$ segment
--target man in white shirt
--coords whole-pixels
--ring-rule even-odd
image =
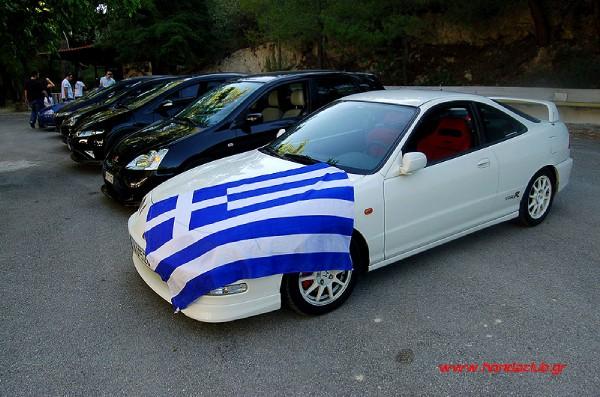
[[[61,99],[64,103],[64,101],[69,101],[74,99],[73,89],[71,85],[71,81],[73,77],[72,73],[67,73],[64,79],[61,84]]]
[[[75,84],[75,89],[74,94],[75,98],[79,98],[83,96],[83,92],[84,88],[86,88],[85,84],[82,81],[78,80],[77,80]]]
[[[103,76],[100,80],[100,88],[104,88],[109,87],[115,84],[117,82],[112,78],[113,74],[111,71],[107,71],[105,76]]]

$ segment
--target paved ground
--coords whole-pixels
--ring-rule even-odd
[[[171,308],[144,284],[132,267],[125,221],[132,210],[115,205],[100,194],[100,169],[73,164],[56,133],[29,129],[24,115],[4,114],[0,116],[0,263],[3,271],[0,280],[0,395],[163,395],[167,394],[250,395],[285,393],[293,394],[388,395],[499,395],[598,395],[600,344],[600,140],[573,138],[572,147],[576,164],[570,187],[556,199],[551,216],[540,227],[527,229],[506,223],[461,239],[369,275],[340,310],[319,318],[302,317],[285,310],[222,325],[203,324],[172,313]],[[563,374],[441,374],[437,366],[442,363],[529,362],[567,363]]]

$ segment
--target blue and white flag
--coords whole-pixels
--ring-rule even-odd
[[[212,290],[242,279],[258,278],[276,274],[330,270],[350,270],[352,266],[349,251],[350,240],[353,229],[354,205],[354,192],[346,172],[326,164],[320,163],[275,173],[262,175],[187,192],[154,203],[149,209],[145,227],[146,255],[151,268],[167,282],[175,309],[184,309],[196,299]]]

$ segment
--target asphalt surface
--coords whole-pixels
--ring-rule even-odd
[[[0,288],[1,294],[0,395],[272,395],[276,393],[322,395],[598,395],[600,390],[599,364],[600,344],[600,139],[574,138],[571,143],[575,166],[570,186],[556,198],[549,218],[537,228],[524,228],[511,223],[498,225],[367,275],[341,309],[321,317],[302,317],[287,309],[226,324],[204,324],[173,313],[170,306],[148,288],[134,270],[125,222],[134,209],[121,207],[100,194],[100,168],[74,164],[56,133],[29,128],[24,114],[0,114]],[[567,364],[561,375],[534,373],[439,373],[438,364],[533,362]]]

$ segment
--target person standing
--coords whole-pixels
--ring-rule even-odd
[[[107,69],[106,75],[101,78],[100,81],[100,88],[106,88],[111,86],[115,84],[117,82],[113,79],[113,75],[112,71],[108,70]]]
[[[71,80],[72,82],[73,77],[72,73],[68,72],[69,73],[66,73],[65,77],[61,84],[61,100],[64,102],[69,101],[74,99],[73,89],[71,85]]]
[[[39,74],[37,71],[33,71],[30,76],[30,79],[25,83],[24,96],[25,101],[31,108],[30,124],[31,128],[35,128],[35,124],[38,118],[38,113],[43,107],[43,83],[39,79]]]
[[[76,79],[74,95],[76,99],[81,97],[83,96],[83,92],[86,87],[85,85],[81,80],[77,79]]]

